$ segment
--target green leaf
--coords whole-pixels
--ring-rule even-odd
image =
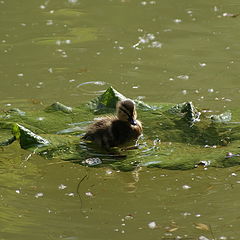
[[[90,108],[91,109],[97,112],[98,111],[111,110],[115,109],[117,102],[123,100],[127,98],[110,86],[103,94],[90,101],[88,105]]]
[[[175,105],[158,103],[153,106],[137,100],[136,101],[138,116],[139,120],[142,121],[144,131],[143,138],[139,140],[139,144],[138,148],[132,148],[124,149],[116,148],[112,149],[110,153],[97,148],[89,143],[81,141],[81,135],[83,135],[86,127],[95,117],[94,113],[103,113],[115,111],[116,102],[127,98],[110,86],[102,95],[101,95],[91,101],[88,105],[82,104],[77,107],[69,107],[57,102],[47,108],[34,111],[25,112],[19,109],[6,110],[0,118],[0,146],[6,146],[12,143],[15,139],[19,141],[21,148],[37,153],[42,156],[49,159],[56,158],[81,164],[86,164],[90,167],[109,166],[115,169],[126,171],[132,170],[139,166],[164,168],[171,169],[190,169],[204,164],[208,166],[221,167],[227,167],[236,165],[240,165],[239,149],[240,143],[240,111],[234,110],[222,114],[209,116],[202,113],[200,118],[200,110],[194,107],[193,103],[187,102]]]
[[[72,108],[62,104],[58,102],[57,102],[55,103],[54,103],[50,106],[45,109],[46,112],[59,111],[66,113],[72,113]]]
[[[45,146],[50,144],[48,140],[41,137],[32,132],[28,129],[18,124],[14,124],[13,127],[13,134],[15,138],[15,139],[19,140],[19,141],[21,148],[25,149],[33,147],[38,147]]]

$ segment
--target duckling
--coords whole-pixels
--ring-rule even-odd
[[[118,102],[116,106],[116,116],[106,116],[101,119],[94,122],[93,124],[89,126],[86,133],[83,137],[83,139],[92,141],[98,145],[103,149],[108,150],[112,147],[120,146],[138,139],[142,132],[142,126],[141,122],[137,120],[137,114],[134,101],[127,99]]]

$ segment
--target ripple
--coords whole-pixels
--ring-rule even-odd
[[[80,86],[92,84],[101,86],[106,85],[106,82],[100,81],[89,81],[87,82],[82,83],[78,85],[76,86],[78,87],[82,87]]]

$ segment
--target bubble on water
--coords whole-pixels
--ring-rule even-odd
[[[105,175],[109,175],[113,174],[113,171],[109,169],[108,170],[107,169],[105,173],[107,174]]]
[[[38,122],[39,121],[42,121],[46,118],[44,117],[37,117]]]
[[[173,21],[176,23],[181,23],[183,21],[180,19],[174,19]]]
[[[226,240],[228,238],[224,236],[222,236],[218,239],[222,240]]]
[[[205,67],[206,65],[206,63],[199,63],[200,68],[201,67]]]
[[[133,218],[134,217],[130,214],[124,217],[126,218],[124,219],[128,220],[132,220]]]
[[[148,33],[147,35],[147,39],[152,40],[156,39],[155,38],[154,34]]]
[[[151,48],[161,48],[162,47],[162,43],[158,42],[159,41],[155,41],[153,42],[148,46]]]
[[[214,6],[213,11],[215,12],[219,11],[219,8],[216,6]]]
[[[58,40],[55,42],[57,43],[55,44],[60,46],[61,45],[61,41],[59,40]]]
[[[192,214],[188,212],[185,212],[180,214],[183,215],[185,217],[190,216]]]
[[[93,197],[93,194],[90,192],[86,192],[85,195],[89,197]]]
[[[156,222],[153,221],[153,222],[148,223],[148,227],[151,229],[155,229],[157,226]]]
[[[48,71],[49,73],[53,73],[53,69],[51,68],[49,68]]]
[[[210,93],[213,93],[214,91],[214,89],[208,89],[209,94]]]
[[[38,192],[40,193],[35,194],[35,198],[43,197],[43,193],[42,192]]]
[[[188,80],[189,78],[189,76],[187,75],[180,75],[176,77],[179,79],[184,80]]]
[[[47,20],[46,25],[48,26],[53,25],[53,20]]]
[[[66,193],[65,195],[67,196],[74,197],[76,195],[73,193]]]
[[[160,48],[162,47],[162,43],[158,41],[156,41],[156,36],[154,34],[150,33],[147,33],[142,36],[138,37],[139,41],[135,44],[132,47],[136,49],[136,50],[140,50],[145,47],[152,48]]]
[[[66,188],[67,188],[67,186],[63,184],[60,184],[58,187],[58,189],[62,190]]]
[[[200,240],[210,240],[204,236],[201,236],[197,239]]]
[[[187,94],[187,90],[182,90],[182,94],[185,95]]]

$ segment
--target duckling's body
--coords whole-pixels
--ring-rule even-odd
[[[108,149],[112,147],[119,146],[138,139],[138,138],[142,133],[142,125],[140,121],[136,120],[137,115],[134,102],[128,99],[119,102],[116,108],[117,112],[117,116],[108,116],[98,120],[88,127],[87,133],[85,134],[83,138],[90,141],[94,142],[101,147],[105,149]]]

